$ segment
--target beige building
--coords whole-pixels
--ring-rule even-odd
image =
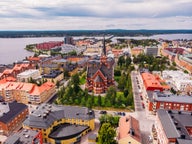
[[[27,70],[23,72],[18,74],[17,77],[17,81],[22,82],[28,82],[31,78],[35,80],[39,78],[41,78],[40,71],[35,69],[31,69]]]
[[[5,83],[0,85],[0,94],[6,102],[14,101],[15,99],[18,103],[19,102],[27,104],[39,104],[44,102],[49,98],[56,92],[55,86],[56,85],[50,82],[47,82],[41,85],[42,86],[38,86],[36,85],[31,83],[13,82],[7,82]]]

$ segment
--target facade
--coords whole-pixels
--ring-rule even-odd
[[[114,85],[114,59],[110,57],[108,57],[106,56],[105,39],[104,41],[104,45],[103,52],[100,58],[98,57],[97,57],[93,59],[88,61],[87,70],[86,87],[89,90],[87,91],[92,91],[96,94],[105,93],[108,88],[109,87],[113,85]]]
[[[190,75],[185,73],[182,71],[175,71],[171,70],[171,71],[166,70],[162,72],[162,76],[165,80],[166,78],[166,81],[175,86],[176,89],[181,92],[185,92],[186,91],[188,86],[192,86],[192,79]]]
[[[53,105],[45,104],[41,104],[36,110],[32,112],[24,122],[23,125],[24,128],[29,129],[38,130],[42,132],[43,138],[43,142],[46,143],[56,144],[58,143],[63,144],[80,143],[81,137],[87,133],[95,128],[94,119],[95,118],[94,111],[84,107],[66,106]]]
[[[192,142],[192,137],[191,139],[192,131],[192,119],[191,112],[189,113],[185,112],[168,110],[168,111],[160,109],[160,110],[157,111],[156,125],[155,123],[157,133],[158,143],[163,144],[191,144]]]
[[[73,37],[67,36],[65,36],[64,39],[64,44],[69,44],[73,45],[74,41],[73,42]]]
[[[192,111],[192,97],[188,96],[179,96],[170,94],[166,94],[158,92],[150,92],[152,93],[148,93],[149,100],[148,105],[149,112],[150,111],[156,112],[159,109],[176,110],[187,111]]]
[[[142,79],[146,90],[148,91],[152,91],[157,90],[161,91],[170,89],[170,87],[166,84],[164,80],[161,79],[158,75],[154,75],[150,73],[142,73]]]
[[[143,143],[141,141],[141,133],[139,127],[139,121],[134,118],[131,116],[127,116],[125,117],[121,117],[119,121],[119,125],[118,140],[118,144],[139,144]]]
[[[7,82],[5,83],[0,85],[0,94],[6,102],[10,102],[15,100],[18,102],[24,103],[27,104],[39,104],[44,102],[54,94],[55,94],[56,90],[55,89],[55,84],[51,83],[52,82],[47,82],[41,85],[42,86],[38,86],[36,85],[31,83],[13,82]]]
[[[158,56],[158,54],[159,48],[157,47],[146,47],[145,50],[145,54],[148,55]]]
[[[27,70],[23,72],[18,74],[17,77],[17,81],[22,82],[28,82],[31,78],[35,80],[38,80],[36,79],[41,78],[40,71],[35,69],[30,69],[28,70]]]
[[[36,48],[37,50],[50,51],[52,48],[60,46],[63,44],[63,41],[49,41],[51,42],[47,42],[36,44]]]
[[[7,138],[7,140],[3,143],[6,144],[43,144],[42,136],[41,132],[33,130],[26,129],[22,129],[21,131],[15,133]]]
[[[28,109],[27,105],[20,103],[18,103],[15,101],[9,103],[3,102],[0,103],[0,133],[4,135],[8,135],[12,133],[15,129],[19,127],[25,119],[29,112],[28,113]]]

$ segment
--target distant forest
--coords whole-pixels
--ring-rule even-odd
[[[118,29],[115,29],[111,30],[69,30],[45,31],[0,31],[0,38],[13,38],[32,37],[62,37],[67,35],[70,36],[103,36],[105,33],[105,35],[122,36],[149,36],[157,34],[192,34],[192,30],[126,30]]]

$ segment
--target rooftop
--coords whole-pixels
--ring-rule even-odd
[[[152,97],[151,96],[150,101],[159,101],[170,102],[183,103],[187,103],[191,104],[192,102],[192,97],[190,96],[179,96],[171,94],[166,94],[158,92],[153,92]]]
[[[60,125],[54,128],[53,129],[53,130],[49,135],[50,138],[57,139],[62,139],[62,140],[71,138],[75,137],[79,135],[84,131],[89,128],[88,126],[74,125],[67,123]]]
[[[39,133],[38,131],[26,129],[25,129],[21,130],[21,131],[14,134],[8,137],[4,144],[28,144],[32,143],[32,142]]]
[[[164,131],[168,139],[169,138],[177,138],[177,139],[180,143],[178,144],[183,144],[184,142],[188,142],[184,144],[188,144],[189,139],[191,142],[192,140],[192,138],[191,138],[187,129],[187,127],[192,127],[192,117],[191,112],[185,112],[170,110],[167,111],[162,109],[158,109],[160,110],[157,110],[157,114],[159,118],[162,125]]]
[[[14,101],[10,103],[1,102],[3,103],[1,104],[8,105],[9,107],[9,111],[8,111],[1,116],[0,117],[0,122],[7,123],[9,122],[17,116],[19,116],[17,115],[21,113],[26,109],[28,109],[27,105],[20,103],[16,103],[18,102]]]
[[[135,118],[131,116],[126,116],[128,117],[121,117],[119,121],[119,140],[130,136],[134,139],[139,142],[141,142],[141,133],[139,127],[139,121],[135,119]]]
[[[19,75],[26,76],[40,71],[35,69],[34,69],[31,69],[27,70],[23,72],[18,74],[17,76],[21,76]]]
[[[95,118],[94,111],[90,110],[89,109],[85,107],[70,106],[52,105],[46,104],[42,104],[33,112],[32,112],[24,122],[24,125],[31,126],[29,127],[44,128],[48,128],[53,122],[64,118],[77,119],[88,120],[93,119]]]

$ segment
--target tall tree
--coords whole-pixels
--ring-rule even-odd
[[[104,123],[101,127],[100,131],[99,129],[98,144],[116,144],[116,142],[114,138],[116,136],[116,132],[114,128],[112,127],[110,123]]]

